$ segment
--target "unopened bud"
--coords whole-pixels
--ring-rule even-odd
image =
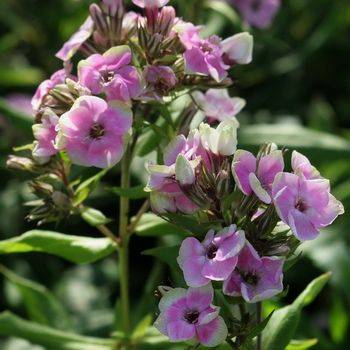
[[[14,170],[20,170],[24,171],[35,172],[35,163],[32,159],[24,157],[19,157],[14,155],[10,155],[7,160],[6,164],[7,168]]]
[[[102,0],[102,3],[106,9],[109,16],[113,17],[122,9],[123,11],[124,7],[123,4],[123,0]]]
[[[52,198],[53,202],[57,207],[65,209],[70,207],[70,201],[67,195],[59,191],[55,191],[54,193],[53,191]]]
[[[222,45],[224,54],[224,58],[227,62],[226,63],[231,65],[235,63],[242,64],[248,64],[252,61],[253,43],[253,37],[247,32],[243,32],[226,39],[222,43]]]
[[[195,181],[195,172],[193,167],[189,160],[187,160],[181,153],[177,158],[176,162],[175,171],[175,176],[177,181],[183,186],[192,185]]]
[[[176,14],[175,9],[171,6],[165,6],[161,11],[157,22],[157,26],[156,30],[163,35],[166,36],[169,34],[173,26],[175,20]]]
[[[108,24],[105,17],[101,9],[98,5],[93,3],[94,4],[91,4],[89,8],[90,14],[96,27],[97,31],[101,33],[102,34],[108,34]]]

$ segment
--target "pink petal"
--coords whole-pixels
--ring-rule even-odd
[[[229,277],[229,278],[224,281],[223,288],[223,292],[225,295],[234,296],[240,296],[241,294],[241,287],[242,279],[240,275],[236,272],[234,271]]]
[[[299,240],[303,241],[315,239],[318,236],[319,232],[313,225],[309,220],[306,215],[295,209],[292,209],[289,213],[288,220],[289,218],[289,224],[293,232]]]
[[[224,320],[221,316],[219,316],[208,324],[202,325],[197,325],[197,333],[199,341],[202,345],[209,347],[214,347],[219,345],[223,343],[226,339],[228,334],[228,330]]]
[[[241,150],[237,150],[234,155],[232,166],[232,172],[237,185],[242,192],[247,195],[251,194],[252,190],[249,183],[249,173],[255,173],[256,169],[256,160],[255,156],[251,153],[247,151]]]
[[[218,261],[214,259],[206,261],[201,271],[202,275],[211,280],[220,281],[226,280],[230,275],[233,271],[237,265],[238,257],[232,257],[234,258],[229,258],[223,261]]]
[[[284,163],[282,151],[276,150],[260,159],[257,172],[257,175],[264,188],[270,188],[277,174],[283,171],[284,167]]]
[[[202,245],[196,238],[192,237],[187,237],[189,238],[184,239],[181,245],[179,252],[179,256],[177,260],[180,266],[181,267],[184,261],[187,259],[196,257],[201,256],[201,257],[205,255],[205,253],[204,249]]]
[[[188,258],[182,262],[182,268],[185,280],[187,285],[191,287],[201,287],[206,285],[210,283],[210,279],[205,277],[202,273],[202,269],[205,262],[205,257],[195,256],[191,258]]]
[[[214,293],[213,286],[210,284],[207,285],[199,288],[189,288],[187,292],[187,306],[191,309],[195,309],[201,312],[208,308],[211,304],[213,299]]]
[[[183,320],[177,320],[179,321],[172,322],[167,325],[167,330],[168,336],[172,341],[176,341],[176,342],[189,340],[195,337],[196,333],[194,324],[190,324]]]

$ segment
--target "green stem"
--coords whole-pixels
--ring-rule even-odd
[[[129,288],[129,234],[128,230],[129,214],[129,199],[126,197],[120,196],[119,234],[120,242],[119,253],[120,275],[120,293],[122,313],[123,328],[125,335],[128,335],[130,331],[130,311]],[[121,166],[121,189],[127,189],[130,187],[130,174],[131,152],[130,148],[128,147],[123,158]]]
[[[257,324],[259,324],[261,323],[262,315],[262,303],[260,302],[259,301],[256,305],[257,319]],[[263,349],[262,348],[262,335],[260,332],[257,337],[256,349],[259,350]]]

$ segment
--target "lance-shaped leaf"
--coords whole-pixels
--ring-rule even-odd
[[[46,325],[61,329],[66,329],[70,328],[70,322],[68,318],[68,314],[64,310],[63,306],[47,288],[33,281],[24,278],[16,274],[2,265],[0,265],[0,273],[4,275],[9,282],[16,286],[21,296],[28,315],[31,320]]]
[[[312,302],[320,292],[329,279],[331,274],[329,273],[325,273],[311,282],[292,304],[275,311],[263,332],[263,350],[277,350],[284,349],[290,343],[298,325],[300,319],[302,308],[306,306]]]
[[[11,336],[27,340],[32,343],[43,346],[45,349],[56,350],[110,350],[115,342],[113,340],[82,336],[75,334],[57,330],[56,329],[25,320],[9,312],[4,312],[0,314],[0,336],[6,337]]]
[[[112,241],[107,238],[95,238],[62,234],[57,232],[49,231],[33,230],[25,233],[20,236],[11,239],[0,241],[0,254],[22,253],[33,252],[39,252],[52,254],[78,264],[84,264],[91,263],[106,257],[115,251],[116,246]]]

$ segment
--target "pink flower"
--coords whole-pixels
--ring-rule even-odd
[[[168,94],[170,90],[172,90],[177,83],[177,79],[175,74],[171,68],[167,66],[159,66],[153,65],[145,68],[144,72],[144,76],[146,81],[148,85],[148,90],[146,94],[152,96],[156,99],[160,99],[162,95],[163,96]]]
[[[159,8],[164,6],[170,1],[168,0],[132,0],[133,3],[138,6],[142,8]]]
[[[94,24],[92,18],[89,16],[82,25],[77,32],[73,34],[73,35],[63,46],[56,54],[56,57],[64,61],[69,61],[80,48],[85,41],[92,35],[93,31]]]
[[[91,90],[92,94],[106,93],[108,100],[119,100],[127,102],[132,98],[138,96],[141,91],[141,86],[139,74],[135,67],[130,66],[131,60],[131,49],[127,46],[118,46],[110,49],[102,55],[98,54],[93,54],[87,59],[80,62],[78,66],[78,74],[79,82]]]
[[[33,133],[36,140],[34,143],[33,156],[36,161],[42,164],[47,163],[50,159],[51,156],[55,155],[58,151],[55,146],[55,142],[57,134],[56,128],[58,124],[59,119],[57,115],[48,109],[44,113],[41,119],[41,123],[33,125]]]
[[[283,171],[284,165],[283,156],[281,150],[273,150],[270,154],[263,156],[258,160],[252,153],[244,150],[237,150],[234,156],[232,167],[232,171],[237,185],[242,192],[246,195],[253,193],[263,202],[267,204],[271,204],[271,196],[272,184],[277,174]]]
[[[125,138],[130,130],[132,122],[132,112],[126,105],[113,101],[109,103],[98,97],[92,96],[83,96],[76,100],[71,110],[62,115],[59,120],[59,132],[57,146],[61,149],[65,149],[72,162],[78,165],[105,168],[112,166],[119,162],[123,155]]]
[[[215,230],[210,230],[201,244],[195,237],[186,238],[182,243],[179,253],[178,262],[180,267],[183,271],[185,280],[188,286],[195,287],[200,287],[210,283],[211,280],[220,281],[226,280],[235,269],[238,259],[238,255],[245,243],[245,236],[243,231],[237,231],[235,225],[231,225],[218,232],[215,236]]]
[[[149,164],[148,169],[150,176],[146,190],[151,192],[151,199],[152,209],[158,213],[175,212],[179,211],[187,214],[191,214],[198,210],[198,207],[188,199],[182,191],[175,177],[176,175],[176,163],[180,154],[195,165],[198,161],[196,153],[200,145],[200,139],[198,130],[191,132],[187,139],[182,135],[177,136],[167,147],[164,152],[164,165],[157,165]]]
[[[281,4],[279,0],[233,0],[233,3],[242,14],[246,22],[253,26],[260,28],[265,28],[271,25],[271,23],[275,16]]]
[[[313,166],[311,164],[307,157],[296,151],[293,151],[292,156],[292,168],[295,174],[299,175],[303,175],[306,179],[314,179],[321,178],[320,174],[317,169]]]
[[[160,313],[154,325],[160,332],[170,338],[172,342],[193,341],[198,342],[203,345],[209,347],[214,347],[219,345],[226,340],[228,332],[226,325],[223,319],[219,314],[220,308],[212,305],[214,293],[211,284],[201,288],[189,288],[188,290],[181,288],[176,288],[169,291],[163,296],[159,304]]]
[[[256,251],[250,243],[246,241],[246,245],[240,253],[238,259],[237,267],[228,279],[224,282],[223,289],[224,294],[231,296],[242,296],[246,302],[255,303],[272,297],[282,292],[283,288],[283,259],[275,257],[260,257]]]
[[[179,32],[180,40],[185,47],[184,60],[185,58],[186,69],[187,73],[191,74],[198,73],[210,76],[215,80],[219,82],[223,80],[227,75],[227,69],[230,67],[223,63],[222,55],[223,55],[220,38],[216,36],[212,36],[206,39],[200,38],[199,34],[200,28],[193,25],[193,24],[188,23],[182,26],[183,30]]]
[[[196,102],[203,111],[204,115],[211,121],[221,121],[234,119],[237,114],[243,109],[246,103],[244,99],[236,97],[237,98],[231,98],[228,93],[227,89],[210,89],[204,94],[198,91],[193,94]]]
[[[282,221],[290,226],[296,237],[301,241],[314,239],[318,235],[321,228],[329,225],[335,220],[337,216],[344,213],[344,209],[342,205],[334,196],[330,194],[330,185],[328,180],[324,179],[308,179],[303,176],[299,176],[295,174],[285,173],[279,173],[276,177],[272,187],[272,193],[276,210]]]
[[[46,97],[50,90],[54,88],[56,85],[65,83],[64,82],[67,77],[67,73],[65,69],[61,69],[53,74],[50,78],[42,82],[37,89],[32,99],[32,107],[34,112],[37,113],[39,110],[44,98]]]

